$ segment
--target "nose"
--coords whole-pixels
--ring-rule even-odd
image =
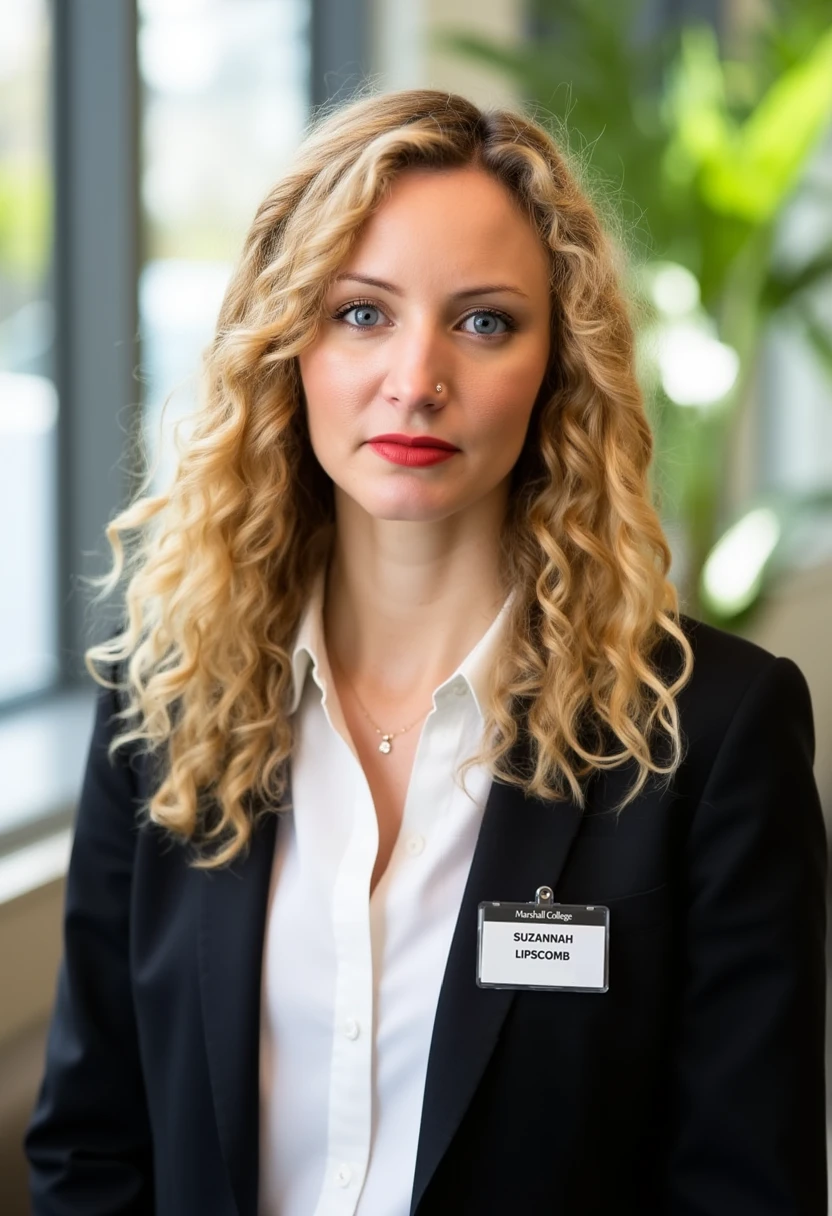
[[[444,404],[444,399],[447,394],[447,376],[435,336],[421,328],[418,332],[403,333],[387,347],[390,357],[382,388],[383,397],[392,405],[407,411],[416,411],[422,409],[439,410]],[[442,383],[442,397],[437,391],[437,386]]]

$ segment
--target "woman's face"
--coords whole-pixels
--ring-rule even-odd
[[[357,244],[325,298],[321,333],[299,357],[311,441],[316,457],[339,491],[377,519],[436,521],[468,509],[492,495],[507,493],[509,475],[519,455],[548,360],[550,340],[549,262],[544,245],[503,186],[480,169],[462,168],[447,170],[409,170],[396,180],[389,196],[368,221]],[[405,443],[413,438],[431,438],[452,446],[451,453]],[[374,443],[378,436],[396,437]]]

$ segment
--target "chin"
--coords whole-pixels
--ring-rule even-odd
[[[397,506],[389,504],[359,504],[364,506],[364,510],[372,517],[379,520],[421,523],[438,522],[456,513],[453,507],[438,508],[426,506],[422,507],[412,504],[404,504]]]
[[[438,487],[411,487],[405,492],[402,487],[396,492],[369,494],[365,485],[359,494],[348,494],[360,508],[373,518],[380,520],[411,522],[432,522],[439,521],[457,513],[463,506],[456,495],[442,494],[437,493]]]

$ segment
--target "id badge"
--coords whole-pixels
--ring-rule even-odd
[[[597,905],[571,905],[555,903],[551,887],[540,887],[532,904],[486,901],[478,904],[478,936],[477,985],[482,987],[606,993],[608,986],[609,907]]]

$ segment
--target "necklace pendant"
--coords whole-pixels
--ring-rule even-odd
[[[377,750],[384,754],[389,754],[392,749],[392,744],[391,742],[392,736],[384,734]]]

